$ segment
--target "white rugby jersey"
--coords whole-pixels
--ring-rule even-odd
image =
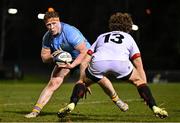
[[[92,58],[93,61],[110,60],[117,60],[126,61],[130,59],[134,59],[138,57],[140,57],[140,52],[138,47],[132,36],[130,34],[120,31],[111,31],[113,32],[109,32],[99,35],[95,42],[92,45],[89,51],[88,50],[88,54],[92,54],[93,57]]]

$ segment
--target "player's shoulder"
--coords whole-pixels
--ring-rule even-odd
[[[115,34],[120,34],[124,36],[132,37],[129,33],[121,31],[113,31],[110,33]]]
[[[64,28],[67,28],[73,26],[67,23],[61,22],[61,26]]]
[[[48,31],[47,30],[43,37],[43,40],[46,40],[50,38],[51,36],[50,32]]]
[[[112,33],[110,32],[106,32],[101,34],[96,38],[101,38],[107,36],[105,35],[110,35]]]
[[[106,32],[99,35],[98,37],[103,37],[107,35],[115,35],[119,34],[127,37],[132,37],[130,34],[122,31],[109,31],[111,32]]]
[[[123,36],[125,39],[130,40],[134,40],[131,34],[127,33],[128,32],[118,31],[114,31],[111,33],[117,33]]]
[[[61,25],[63,32],[67,32],[76,30],[78,29],[74,26],[63,22],[61,22]]]

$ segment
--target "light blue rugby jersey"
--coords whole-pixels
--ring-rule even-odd
[[[78,29],[73,26],[70,25],[62,22],[60,23],[61,25],[61,33],[54,37],[51,35],[49,31],[47,31],[43,37],[42,46],[44,48],[50,48],[53,53],[56,50],[61,49],[68,52],[72,55],[73,58],[75,58],[79,55],[79,51],[75,50],[75,48],[73,47],[75,47],[83,41],[86,41],[86,47],[89,48],[90,48],[90,44]]]

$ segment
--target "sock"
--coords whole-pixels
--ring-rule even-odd
[[[115,104],[119,99],[119,98],[117,94],[115,92],[111,98],[111,99]]]
[[[71,102],[75,103],[76,106],[78,102],[81,97],[82,99],[85,93],[86,89],[86,88],[85,84],[81,83],[78,83],[74,86],[73,91],[71,97],[70,103],[73,103]]]
[[[115,92],[111,98],[111,99],[114,103],[118,103],[116,102],[121,103],[121,105],[124,105],[124,102],[120,99],[116,93]]]
[[[32,112],[35,112],[40,113],[40,112],[42,109],[42,105],[40,104],[36,104],[33,108]]]
[[[137,88],[139,93],[141,97],[142,98],[143,98],[147,105],[152,109],[153,106],[156,106],[156,103],[149,88],[146,84],[141,84],[143,85],[139,85]]]

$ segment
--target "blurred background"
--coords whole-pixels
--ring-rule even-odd
[[[0,3],[0,37],[0,78],[6,78],[16,76],[20,78],[30,73],[45,74],[50,74],[52,66],[51,65],[43,64],[40,57],[41,45],[42,37],[46,31],[45,25],[42,20],[37,18],[39,13],[45,13],[49,7],[52,7],[59,12],[61,21],[73,25],[78,28],[91,43],[93,43],[98,35],[104,32],[108,31],[108,19],[111,14],[118,11],[130,13],[133,19],[134,24],[138,25],[139,29],[131,33],[139,47],[141,51],[145,69],[147,72],[149,81],[155,81],[160,79],[166,82],[169,81],[180,81],[180,8],[180,4],[179,0],[168,1],[156,0],[22,0],[24,1],[16,0],[1,0]],[[16,12],[12,13],[8,10],[11,8],[16,9]]]

